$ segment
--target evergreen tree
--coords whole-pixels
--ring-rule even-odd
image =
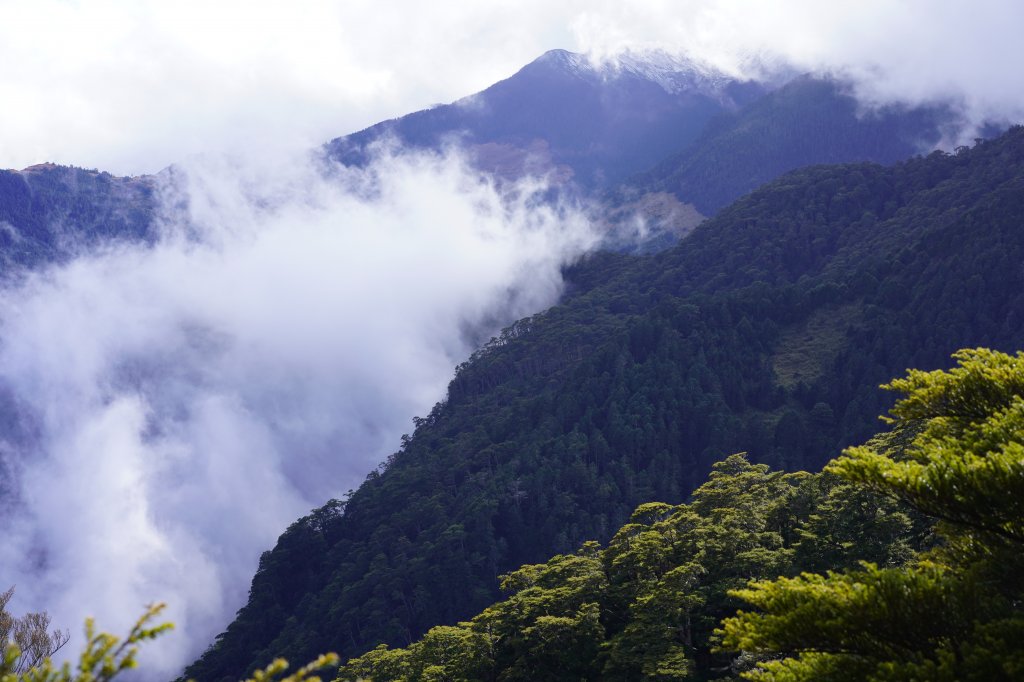
[[[890,412],[895,435],[909,438],[909,446],[885,449],[870,445],[850,449],[827,470],[866,489],[900,501],[935,519],[941,543],[904,570],[865,564],[858,570],[759,582],[733,593],[758,609],[724,621],[722,646],[772,658],[747,675],[749,679],[779,682],[806,680],[1018,680],[1024,678],[1024,425],[1024,353],[1011,356],[979,348],[956,353],[957,367],[949,371],[913,372],[885,387],[906,394]]]

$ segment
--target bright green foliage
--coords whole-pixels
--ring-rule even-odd
[[[870,557],[883,566],[898,566],[904,564],[913,557],[913,546],[926,544],[931,526],[921,522],[921,517],[912,513],[891,499],[883,498],[862,486],[851,484],[832,474],[827,473],[815,478],[815,509],[796,530],[799,539],[795,545],[796,563],[805,571],[822,571],[850,567],[850,559],[855,556]]]
[[[887,386],[907,394],[891,411],[893,430],[849,451],[820,474],[774,472],[737,454],[715,465],[707,482],[684,505],[642,504],[602,551],[590,542],[575,555],[558,556],[543,565],[526,566],[505,578],[504,587],[512,596],[457,627],[436,628],[407,649],[379,648],[341,668],[341,679],[406,680],[671,680],[745,677],[766,682],[885,680],[1024,680],[1024,559],[1020,544],[1024,416],[1024,354],[1013,357],[985,350],[958,351],[958,366],[948,372],[914,373]],[[745,602],[756,610],[734,615]]]
[[[954,356],[961,365],[949,372],[911,372],[906,379],[894,381],[886,387],[908,394],[891,411],[898,421],[927,420],[927,426],[908,451],[908,457],[898,462],[867,447],[852,448],[830,468],[841,476],[902,499],[923,512],[947,522],[946,533],[955,540],[1011,543],[1019,552],[1024,541],[1024,427],[1024,353],[1014,357],[984,349],[960,351]]]
[[[545,564],[525,566],[503,578],[502,588],[513,593],[510,598],[487,609],[471,622],[433,628],[418,642],[406,649],[389,650],[384,644],[344,667],[339,675],[341,680],[465,680],[494,679],[511,680],[555,680],[586,676],[592,670],[604,632],[599,620],[597,600],[607,585],[597,546],[589,542],[575,555],[557,556]]]
[[[715,465],[708,481],[694,493],[692,503],[660,515],[649,514],[649,504],[640,508],[634,518],[615,535],[606,552],[612,595],[611,606],[625,615],[625,627],[608,641],[606,673],[614,679],[676,679],[698,664],[694,659],[698,651],[705,660],[700,665],[711,665],[707,655],[711,632],[722,616],[732,612],[736,604],[726,593],[750,576],[774,576],[791,571],[792,551],[782,535],[791,521],[788,505],[807,475],[772,472],[764,465],[751,465],[743,456],[735,455]]]
[[[165,604],[156,604],[149,607],[123,640],[111,634],[96,631],[93,619],[87,619],[85,626],[86,643],[75,667],[69,662],[57,667],[48,656],[34,662],[27,667],[20,664],[24,659],[18,645],[13,642],[8,643],[0,661],[0,682],[107,682],[127,671],[137,668],[139,645],[155,639],[174,627],[168,622],[157,624],[151,622],[164,610]],[[313,675],[317,670],[338,666],[338,656],[332,653],[323,655],[286,677],[282,677],[289,665],[284,659],[276,659],[264,669],[257,671],[246,682],[321,682],[320,676]]]
[[[45,659],[50,657],[65,645],[69,638],[69,633],[58,629],[50,631],[50,618],[46,612],[33,612],[17,617],[10,614],[6,608],[14,593],[13,587],[0,594],[0,646],[7,653],[16,649],[19,654],[12,660],[5,659],[3,670],[12,673],[19,673],[38,665]]]
[[[714,630],[723,617],[734,614],[741,601],[732,591],[745,585],[750,578],[796,574],[803,566],[796,559],[821,561],[818,547],[827,544],[830,558],[844,566],[853,565],[858,557],[897,563],[909,550],[911,524],[905,515],[858,516],[855,530],[836,517],[854,507],[891,510],[893,503],[828,477],[803,473],[785,474],[736,454],[715,465],[707,482],[695,491],[689,504],[643,503],[603,550],[595,543],[586,543],[576,554],[557,556],[545,564],[525,566],[505,577],[501,586],[512,595],[455,627],[436,627],[406,649],[391,649],[382,645],[342,667],[339,680],[371,679],[380,682],[395,680],[660,680],[707,679],[734,664],[733,657],[712,652]],[[864,554],[851,539],[870,538]]]
[[[870,563],[855,571],[754,583],[733,593],[759,610],[724,621],[723,646],[782,659],[762,663],[748,678],[776,682],[806,680],[1024,680],[1024,461],[1024,355],[1011,356],[982,349],[956,352],[957,367],[949,371],[915,372],[886,386],[907,394],[891,411],[895,431],[914,434],[902,453],[883,452],[876,444],[849,449],[827,470],[866,488],[902,501],[940,521],[937,530],[941,544],[907,569],[880,569]]]
[[[543,565],[525,567],[507,576],[502,583],[503,589],[516,591],[509,599],[489,607],[474,620],[475,626],[495,643],[494,668],[501,671],[501,680],[552,680],[584,677],[591,669],[604,634],[603,626],[599,622],[598,601],[608,582],[601,564],[599,550],[595,543],[586,543],[576,555],[558,556]]]
[[[316,671],[337,666],[339,660],[337,654],[329,653],[319,656],[308,664],[285,677],[280,677],[287,671],[288,663],[285,659],[278,658],[264,669],[254,672],[253,676],[244,682],[321,682],[321,678],[314,674]]]
[[[57,667],[50,658],[45,658],[27,669],[19,669],[17,664],[22,655],[17,645],[8,643],[0,671],[0,682],[104,682],[127,670],[137,667],[138,644],[152,640],[173,627],[170,623],[151,625],[151,621],[162,611],[164,605],[158,604],[150,607],[136,623],[124,640],[109,634],[96,632],[93,620],[87,620],[85,627],[86,643],[75,668],[69,662]]]
[[[944,657],[921,651],[930,643],[941,646],[943,642],[963,640],[972,627],[969,613],[983,610],[984,595],[977,585],[951,573],[948,568],[926,562],[908,569],[879,569],[871,563],[852,573],[804,574],[796,578],[754,583],[751,587],[733,593],[762,611],[726,621],[726,643],[731,647],[763,652],[802,652],[797,661],[775,661],[761,664],[762,671],[748,675],[752,679],[777,680],[802,679],[866,680],[884,671],[877,679],[903,671],[901,679],[912,680],[933,666],[937,672]],[[822,657],[839,657],[834,677],[821,677]],[[799,676],[801,669],[816,676]],[[779,678],[774,674],[780,670],[787,672]]]

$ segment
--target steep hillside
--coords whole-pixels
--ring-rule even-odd
[[[504,577],[502,586],[508,597],[457,626],[437,626],[408,648],[388,650],[383,644],[341,668],[339,680],[384,682],[427,679],[441,671],[450,679],[519,681],[550,680],[633,680],[728,679],[735,655],[712,651],[713,631],[742,604],[728,592],[746,585],[748,579],[768,579],[814,569],[856,569],[858,559],[899,567],[928,536],[923,524],[892,501],[849,485],[833,476],[803,472],[784,474],[734,455],[715,465],[708,481],[694,492],[691,503],[677,506],[654,502],[641,505],[604,548],[590,541],[573,553],[554,557],[543,564],[524,566]]]
[[[733,452],[748,451],[752,459],[789,469],[820,467],[838,447],[867,440],[889,403],[874,387],[910,367],[944,367],[956,348],[984,345],[1008,351],[1024,345],[1024,129],[1016,127],[1000,138],[954,155],[938,153],[887,168],[870,164],[817,167],[790,173],[722,211],[675,248],[652,257],[600,256],[577,267],[578,289],[562,305],[514,325],[458,369],[446,400],[421,420],[403,446],[346,501],[332,503],[293,524],[261,561],[247,604],[225,633],[185,674],[203,680],[229,680],[276,654],[299,660],[326,648],[357,655],[379,642],[406,645],[433,625],[463,620],[495,601],[499,573],[576,548],[585,540],[606,541],[639,503],[655,500],[678,504],[701,482],[712,463]]]
[[[622,199],[649,192],[666,192],[695,207],[704,215],[711,215],[735,200],[785,172],[809,165],[869,161],[888,165],[931,150],[956,126],[953,114],[942,106],[907,108],[892,106],[877,110],[864,110],[839,82],[803,76],[733,112],[723,112],[714,118],[700,136],[684,149],[660,162],[653,168],[629,180],[622,190]]]

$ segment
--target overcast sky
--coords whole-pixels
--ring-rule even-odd
[[[17,168],[47,160],[130,174],[153,172],[190,154],[257,145],[274,149],[313,145],[384,119],[475,92],[508,75],[549,48],[564,48],[605,57],[627,47],[658,47],[688,52],[730,69],[750,55],[784,58],[806,69],[839,69],[858,77],[873,98],[915,100],[951,96],[961,99],[970,116],[1022,117],[1024,45],[1018,30],[1024,23],[1024,4],[1016,0],[864,0],[844,4],[817,0],[709,2],[705,0],[434,0],[430,2],[367,0],[80,0],[0,0],[0,166]]]

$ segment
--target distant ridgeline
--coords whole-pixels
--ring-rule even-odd
[[[683,503],[718,461],[744,450],[752,461],[787,470],[818,469],[844,446],[868,441],[892,401],[876,387],[911,368],[946,368],[957,348],[981,346],[1012,352],[1024,344],[1024,130],[1017,126],[999,138],[950,155],[938,152],[886,168],[870,164],[820,166],[789,173],[720,211],[676,247],[650,257],[598,254],[569,273],[574,286],[562,304],[514,325],[458,368],[446,400],[421,420],[403,446],[345,502],[333,502],[293,524],[261,559],[246,607],[186,675],[211,682],[237,678],[278,654],[298,662],[326,649],[359,656],[382,642],[406,647],[433,626],[468,619],[499,599],[498,574],[563,553],[575,553],[584,541],[607,542],[642,502]],[[718,471],[756,477],[768,474],[732,459]],[[638,523],[650,524],[676,512],[655,505]],[[570,567],[590,560],[586,547]]]
[[[955,129],[955,117],[943,106],[909,108],[893,105],[874,111],[865,111],[840,82],[805,76],[798,78],[736,110],[721,112],[690,145],[627,181],[621,191],[626,196],[644,192],[670,192],[684,202],[694,204],[702,214],[711,215],[757,187],[786,172],[809,165],[867,161],[891,164],[937,147],[944,133]]]
[[[477,166],[509,179],[530,173],[549,174],[555,183],[573,183],[585,189],[611,186],[636,172],[644,171],[671,154],[679,152],[700,135],[710,121],[723,112],[732,111],[764,95],[768,88],[755,82],[738,80],[690,62],[663,54],[625,56],[615,64],[593,65],[587,56],[554,49],[522,68],[519,72],[469,97],[386,121],[330,142],[327,147],[331,154],[345,163],[363,164],[373,155],[373,145],[390,140],[410,148],[437,149],[458,142]]]
[[[895,162],[936,146],[945,130],[955,126],[954,114],[944,107],[891,107],[864,112],[841,82],[810,77],[778,78],[780,87],[736,79],[702,65],[663,54],[627,55],[614,64],[595,65],[584,55],[553,49],[511,76],[470,97],[386,121],[327,143],[328,153],[345,163],[364,164],[373,156],[373,145],[389,141],[411,148],[438,149],[456,142],[467,150],[473,163],[504,178],[531,173],[547,174],[555,182],[572,182],[588,190],[614,187],[623,182],[634,189],[672,192],[708,215],[780,173],[810,164],[855,161]]]
[[[596,198],[612,247],[653,249],[666,246],[739,197],[787,171],[814,164],[866,161],[890,164],[930,150],[959,125],[956,115],[944,106],[886,108],[865,111],[841,82],[805,76],[770,84],[739,80],[695,63],[661,54],[627,55],[615,64],[594,65],[583,55],[553,49],[512,76],[470,97],[377,124],[327,144],[328,154],[347,164],[366,164],[373,155],[374,146],[389,140],[404,147],[435,150],[457,143],[475,166],[505,180],[532,174],[547,177],[556,191]],[[647,230],[638,237],[633,231],[637,214],[644,218]]]
[[[789,170],[812,164],[866,161],[890,164],[935,147],[945,130],[956,128],[955,116],[945,108],[891,108],[865,113],[838,82],[801,77],[777,88],[725,76],[699,65],[664,55],[626,56],[616,65],[594,66],[583,56],[554,49],[509,78],[460,101],[403,116],[332,141],[323,147],[328,157],[346,164],[365,164],[372,156],[373,145],[389,139],[406,147],[438,151],[451,144],[460,146],[477,168],[505,180],[529,174],[546,176],[557,189],[594,198],[614,248],[654,250],[672,244],[697,224],[747,192]],[[67,258],[112,239],[153,241],[157,235],[152,223],[158,207],[157,176],[123,178],[93,170],[42,164],[19,171],[0,171],[0,265],[31,265]],[[647,231],[639,236],[633,232],[637,214],[645,218]]]
[[[33,266],[43,262],[64,260],[102,243],[117,239],[133,241],[154,239],[152,223],[156,204],[153,179],[150,175],[137,178],[116,177],[104,172],[41,163],[20,171],[0,170],[0,266]]]

